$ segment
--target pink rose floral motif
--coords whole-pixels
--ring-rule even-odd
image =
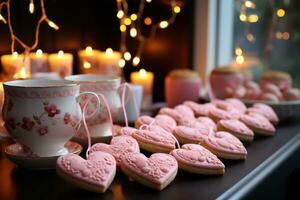
[[[31,131],[35,124],[31,119],[27,117],[23,117],[22,122],[23,122],[21,126],[22,128],[28,131]]]
[[[64,123],[67,124],[71,121],[71,115],[69,113],[65,113],[64,118]]]
[[[47,105],[44,107],[44,109],[48,114],[49,117],[53,117],[57,114],[60,114],[60,110],[55,106],[57,105],[51,104]]]
[[[17,128],[16,127],[16,122],[14,118],[11,118],[7,120],[7,126],[13,129]]]
[[[43,127],[39,127],[38,130],[37,129],[39,135],[42,136],[46,135],[48,132],[48,127],[46,126],[41,126]]]

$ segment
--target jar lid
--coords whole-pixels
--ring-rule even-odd
[[[221,74],[236,73],[240,73],[241,70],[239,68],[231,67],[217,67],[219,68],[215,68],[212,70],[212,74]]]

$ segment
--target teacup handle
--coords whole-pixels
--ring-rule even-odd
[[[95,110],[90,114],[89,115],[85,114],[85,118],[88,119],[92,117],[98,112],[100,108],[100,103],[101,105],[100,100],[98,94],[97,94],[93,92],[83,92],[79,94],[74,98],[76,98],[76,102],[79,103],[80,99],[81,96],[86,95],[91,95],[95,97],[97,101],[97,105]],[[88,99],[85,105],[86,106],[90,101],[93,97],[89,98],[91,99]]]

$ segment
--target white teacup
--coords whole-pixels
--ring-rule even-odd
[[[121,103],[120,98],[118,93],[118,89],[121,81],[120,77],[114,76],[108,76],[98,75],[86,74],[84,75],[74,75],[65,77],[66,80],[72,81],[79,84],[81,92],[93,92],[97,94],[103,94],[106,98],[108,102],[111,113],[114,119],[118,114],[121,107]],[[111,123],[107,111],[102,101],[101,108],[98,113],[97,113],[92,117],[86,120],[90,133],[92,138],[101,138],[105,141],[112,136]],[[82,125],[76,134],[76,138],[85,138],[86,134],[83,126]],[[96,102],[91,101],[93,102],[87,106],[87,114],[91,113],[95,110]],[[80,99],[80,104],[82,108],[90,98],[84,95]]]
[[[18,80],[4,83],[4,88],[5,98],[3,110],[3,116],[5,123],[7,129],[12,138],[22,145],[23,145],[24,149],[29,151],[35,155],[42,157],[61,155],[67,153],[67,151],[64,147],[64,145],[69,139],[73,137],[79,124],[81,121],[81,110],[77,100],[80,90],[80,85],[64,80],[59,81],[51,80]]]

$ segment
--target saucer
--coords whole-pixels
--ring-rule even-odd
[[[41,170],[51,169],[55,169],[56,163],[57,158],[58,160],[59,155],[57,156],[44,157],[40,157],[32,155],[27,155],[29,154],[24,153],[22,146],[19,144],[15,143],[15,144],[10,145],[5,148],[5,153],[9,160],[10,160],[16,164],[20,167],[28,169]],[[82,146],[79,144],[74,142],[68,141],[65,145],[66,150],[67,149],[68,153],[80,154],[82,150]]]

